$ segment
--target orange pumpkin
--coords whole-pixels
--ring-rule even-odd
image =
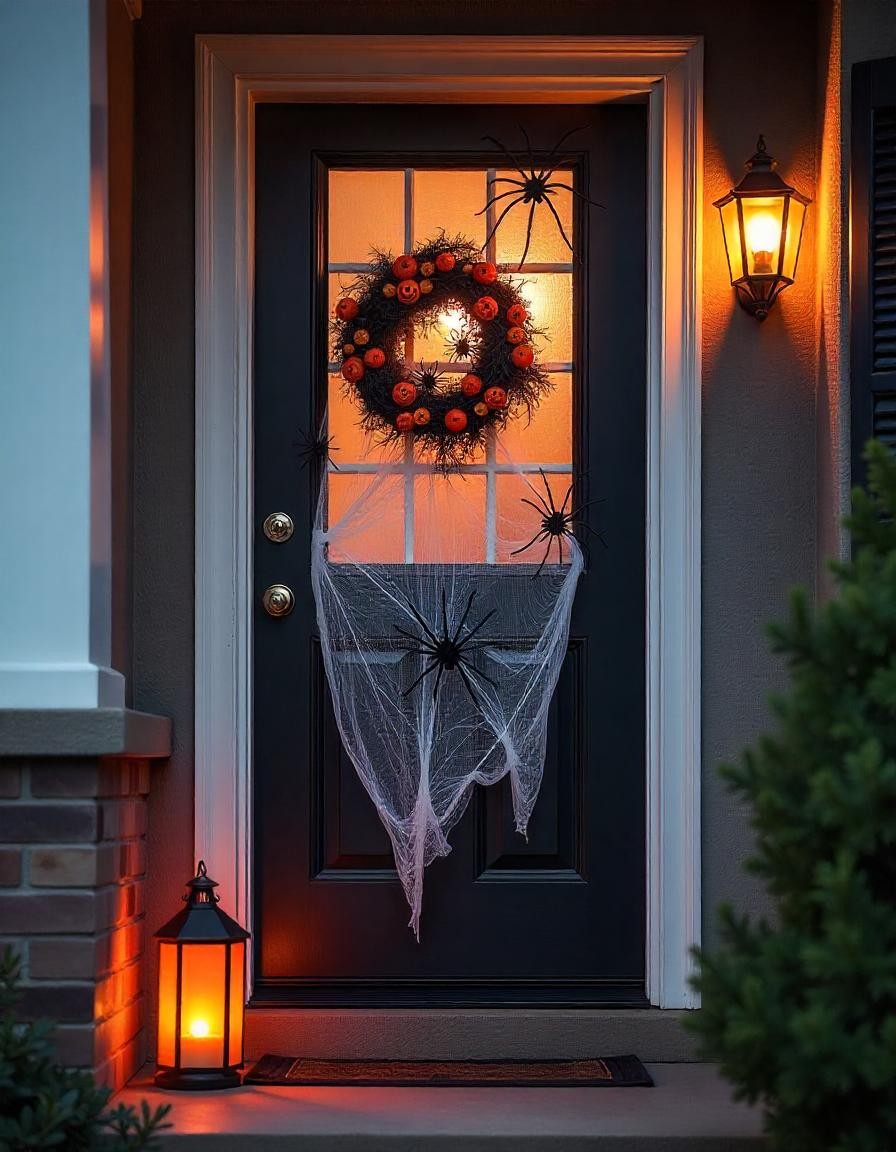
[[[351,356],[343,362],[341,370],[343,376],[349,383],[355,383],[363,378],[365,371],[363,362],[359,356]]]
[[[511,325],[518,326],[522,325],[528,316],[527,310],[522,304],[516,303],[507,308],[506,317]]]
[[[398,431],[405,432],[410,431],[414,425],[414,419],[410,412],[402,412],[397,415],[395,419],[395,426]]]
[[[417,387],[411,382],[406,380],[397,382],[392,389],[392,397],[394,402],[401,407],[407,407],[413,403],[417,397]]]
[[[385,354],[383,350],[377,347],[373,347],[364,352],[363,361],[367,367],[376,368],[382,367],[385,363]]]
[[[416,259],[412,256],[408,254],[403,254],[396,259],[392,265],[392,274],[400,281],[408,279],[412,277],[416,274],[418,265]]]
[[[498,313],[498,305],[494,297],[488,295],[484,295],[477,300],[473,306],[473,312],[476,317],[483,321],[490,321],[497,317]]]
[[[492,386],[485,391],[484,396],[485,402],[490,409],[498,409],[506,406],[508,399],[506,390],[497,386]]]
[[[511,359],[514,365],[521,368],[527,367],[533,363],[534,357],[534,353],[530,345],[526,344],[519,344],[512,348]]]
[[[456,261],[456,257],[450,252],[444,251],[437,254],[435,261],[436,267],[440,272],[449,272],[455,267]]]
[[[335,314],[341,321],[346,322],[350,321],[358,315],[359,309],[358,303],[350,297],[340,298],[335,307]]]
[[[458,408],[448,409],[444,417],[444,422],[447,429],[452,432],[460,432],[467,428],[468,420],[466,413],[462,410]]]
[[[469,373],[462,377],[460,384],[461,389],[466,396],[473,396],[477,394],[482,390],[483,381],[477,374]]]
[[[413,420],[416,426],[423,426],[429,423],[431,416],[430,411],[424,407],[419,407],[413,411]]]
[[[472,278],[478,283],[483,284],[489,284],[494,282],[497,277],[497,268],[495,264],[489,261],[481,261],[473,264],[471,271]]]
[[[508,329],[506,333],[506,338],[507,342],[517,345],[525,342],[527,338],[525,330],[521,327],[516,326]]]
[[[401,280],[397,287],[397,298],[402,304],[409,305],[415,303],[420,298],[420,287],[417,282],[411,279]]]

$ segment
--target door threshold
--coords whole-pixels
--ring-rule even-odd
[[[486,1008],[295,1008],[250,1006],[246,1011],[246,1059],[255,1059],[266,1053],[313,1056],[323,1058],[388,1059],[521,1059],[576,1058],[633,1053],[644,1061],[690,1062],[699,1060],[697,1040],[683,1028],[686,1010],[595,1008],[508,1009]]]

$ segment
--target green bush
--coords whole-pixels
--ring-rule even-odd
[[[692,1021],[709,1057],[718,1061],[740,1097],[763,1106],[772,1147],[790,1152],[879,1152],[896,1147],[896,462],[880,443],[868,446],[869,488],[853,495],[851,562],[833,565],[838,589],[835,599],[813,612],[803,591],[794,593],[789,622],[771,629],[774,647],[790,661],[790,692],[774,701],[778,730],[722,772],[752,809],[757,851],[748,866],[766,882],[777,912],[773,923],[754,923],[721,909],[721,946],[698,954],[702,1011]]]
[[[39,1149],[56,1149],[62,1152],[118,1152],[156,1147],[155,1135],[169,1124],[164,1122],[170,1105],[151,1111],[144,1100],[139,1115],[133,1107],[108,1107],[111,1090],[96,1086],[89,1071],[64,1069],[55,1062],[51,1037],[53,1022],[24,1023],[17,1021],[13,1009],[18,997],[19,959],[7,948],[0,960],[0,1152],[21,1152]]]

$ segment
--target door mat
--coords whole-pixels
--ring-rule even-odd
[[[498,1086],[521,1087],[653,1087],[653,1080],[635,1055],[567,1060],[472,1060],[468,1061],[406,1060],[346,1060],[286,1057],[266,1054],[246,1074],[244,1084],[299,1086],[406,1086],[477,1087]]]

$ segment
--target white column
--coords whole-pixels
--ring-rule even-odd
[[[111,608],[110,393],[108,315],[105,20],[103,0],[0,0],[0,391],[0,708],[122,707],[124,679],[110,667]]]

